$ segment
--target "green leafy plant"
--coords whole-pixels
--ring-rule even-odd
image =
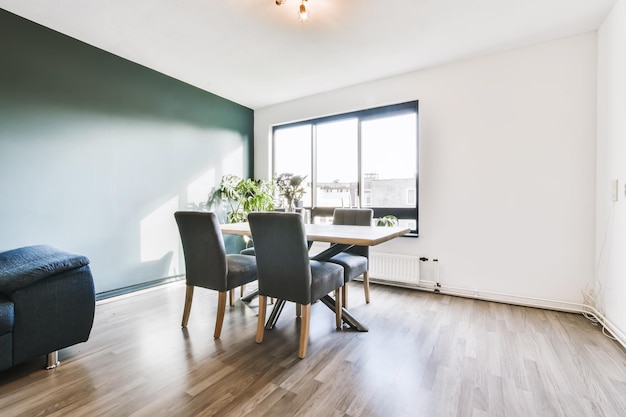
[[[397,226],[398,224],[398,219],[396,216],[392,215],[386,215],[377,219],[376,224],[377,226],[390,227]]]
[[[249,213],[253,211],[262,211],[273,210],[274,206],[274,191],[272,183],[261,180],[243,179],[235,175],[230,174],[222,177],[220,183],[210,191],[206,206],[210,209],[225,209],[227,217],[227,222],[234,223],[245,222]]]

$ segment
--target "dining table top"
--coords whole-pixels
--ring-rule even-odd
[[[373,246],[393,239],[405,235],[410,232],[409,228],[398,226],[389,227],[379,226],[364,226],[321,224],[305,224],[305,228],[307,240],[313,241],[365,246]],[[251,236],[249,223],[245,222],[243,223],[231,223],[219,225],[223,234]]]

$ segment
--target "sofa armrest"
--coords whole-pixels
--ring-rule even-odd
[[[15,292],[11,296],[15,306],[15,324],[13,334],[14,364],[20,363],[37,356],[46,354],[88,340],[94,319],[95,307],[95,298],[93,278],[89,266],[84,266],[79,268],[56,274]]]
[[[9,295],[16,291],[32,285],[45,278],[67,271],[85,266],[89,264],[89,260],[87,257],[70,253],[48,245],[36,245],[16,249],[0,253],[0,292]]]

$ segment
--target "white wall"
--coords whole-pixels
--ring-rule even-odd
[[[598,32],[598,123],[596,233],[596,261],[598,265],[598,272],[595,290],[598,294],[597,305],[607,319],[626,336],[626,255],[626,197],[625,193],[626,169],[626,0],[619,0]],[[617,179],[619,183],[618,202],[613,202],[609,188],[612,180]]]
[[[255,177],[266,178],[270,175],[270,127],[275,124],[417,99],[420,111],[420,238],[397,238],[383,250],[439,258],[440,280],[444,286],[468,289],[484,298],[486,292],[512,294],[520,302],[529,297],[576,303],[582,302],[582,291],[591,280],[594,272],[594,220],[596,105],[596,33],[586,34],[446,65],[331,92],[255,111]]]

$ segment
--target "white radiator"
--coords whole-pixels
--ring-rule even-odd
[[[389,253],[379,253],[370,251],[369,277],[373,281],[387,282],[394,284],[402,285],[403,284],[418,285],[420,278],[420,260],[417,256],[393,254]]]

